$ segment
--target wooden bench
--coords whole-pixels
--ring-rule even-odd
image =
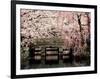
[[[71,48],[69,49],[63,49],[62,58],[63,62],[66,63],[68,62],[71,63],[73,62],[73,57],[74,59],[73,53],[73,49]]]
[[[55,47],[46,47],[45,50],[45,63],[48,64],[54,64],[59,63],[59,48]]]
[[[29,60],[31,64],[40,64],[42,59],[41,52],[41,48],[37,47],[30,49],[30,53],[29,51],[30,55],[29,53],[30,60]]]

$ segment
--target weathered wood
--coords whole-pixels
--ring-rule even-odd
[[[55,47],[49,47],[45,48],[45,62],[46,64],[50,64],[59,63],[59,48]]]
[[[40,64],[42,59],[41,53],[41,49],[39,48],[30,48],[31,51],[28,52],[30,53],[29,56],[30,54],[29,58],[30,56],[29,63],[31,64],[35,63],[36,64]]]

